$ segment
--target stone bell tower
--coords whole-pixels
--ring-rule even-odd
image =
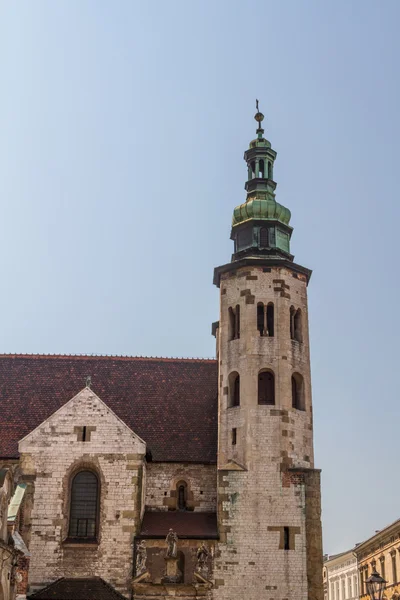
[[[320,472],[314,469],[312,411],[307,292],[311,271],[295,263],[290,250],[290,211],[276,201],[273,171],[276,155],[261,126],[264,116],[257,110],[257,137],[250,144],[244,155],[248,170],[246,201],[234,209],[231,236],[235,244],[231,262],[215,269],[214,282],[220,289],[220,321],[215,325],[219,371],[218,513],[220,543],[215,565],[215,598],[257,600],[322,600],[322,547],[320,513]]]

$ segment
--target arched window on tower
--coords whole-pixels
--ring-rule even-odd
[[[269,233],[268,228],[263,227],[261,228],[260,229],[260,247],[263,248],[269,247]]]
[[[240,375],[236,372],[232,372],[229,376],[228,382],[229,404],[230,407],[240,406]]]
[[[270,337],[274,337],[274,307],[273,303],[268,303],[267,308],[267,335]]]
[[[300,309],[295,309],[292,305],[290,308],[290,335],[291,339],[299,342],[303,342],[302,333],[302,314]]]
[[[73,477],[71,488],[69,530],[69,538],[74,538],[95,540],[98,532],[98,513],[99,491],[99,482],[95,473],[91,471],[80,471]]]
[[[228,327],[228,335],[229,341],[240,338],[240,306],[237,304],[235,308],[229,307],[228,312],[228,320],[229,318]]]
[[[263,405],[275,405],[275,388],[274,373],[269,370],[261,370],[258,375],[258,404]]]
[[[294,317],[294,339],[298,341],[298,342],[302,342],[302,316],[301,311],[302,310],[298,309],[295,314]]]
[[[305,410],[304,384],[303,377],[298,373],[294,373],[291,378],[292,386],[292,407],[298,410]]]
[[[265,170],[264,164],[264,160],[261,159],[259,162],[259,170],[258,177],[260,178],[264,178]]]
[[[261,301],[257,305],[257,329],[261,337],[274,337],[274,307],[273,303],[269,303],[266,307]]]
[[[252,178],[255,178],[256,176],[256,168],[255,161],[252,161],[251,164]]]
[[[265,317],[264,312],[265,314],[264,304],[260,302],[260,303],[257,304],[257,328],[261,337],[262,336],[264,335],[264,319]]]

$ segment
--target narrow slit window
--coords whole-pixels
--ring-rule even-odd
[[[295,309],[292,305],[290,308],[290,337],[293,341],[295,338],[295,330],[294,325]]]
[[[264,304],[262,303],[258,303],[257,306],[257,328],[261,337],[264,335]]]
[[[231,407],[240,406],[240,375],[236,372],[234,372],[229,375],[229,406]]]
[[[237,443],[237,429],[235,428],[233,428],[231,433],[232,435],[232,445],[236,445]]]
[[[270,337],[274,337],[274,305],[270,302],[267,306],[267,335]]]
[[[289,527],[285,526],[284,529],[283,533],[284,537],[284,550],[289,550],[290,548],[290,532]]]
[[[259,163],[259,172],[258,177],[260,178],[264,178],[264,160],[260,160]]]
[[[235,339],[239,339],[240,337],[240,305],[236,305],[235,316],[235,325],[236,323],[235,330]]]

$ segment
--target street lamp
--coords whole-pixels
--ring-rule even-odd
[[[377,569],[373,569],[373,571],[370,577],[366,579],[367,594],[369,594],[370,600],[382,600],[386,582],[386,580],[382,578],[376,570]]]

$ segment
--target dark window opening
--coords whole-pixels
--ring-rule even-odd
[[[269,371],[261,371],[258,376],[258,404],[265,405],[275,405],[275,389],[274,374]]]
[[[233,428],[231,434],[232,432],[232,445],[236,445],[237,443],[237,429],[235,428]]]
[[[284,529],[284,550],[289,550],[290,548],[290,532],[289,527],[285,526]]]
[[[258,303],[257,308],[257,328],[260,334],[260,336],[264,336],[264,304],[262,303]]]
[[[257,304],[257,328],[258,329],[260,336],[274,337],[274,307],[273,303],[270,303],[266,306],[261,302]]]
[[[178,487],[177,493],[178,499],[177,506],[178,504],[178,510],[186,510],[187,506],[187,486],[184,484],[179,484]]]
[[[270,302],[267,306],[267,335],[270,337],[274,337],[274,305]]]
[[[302,314],[300,309],[296,309],[291,305],[290,312],[290,335],[291,339],[302,343]]]
[[[268,228],[263,227],[261,228],[260,229],[260,247],[265,248],[265,247],[269,247],[269,232]]]
[[[304,384],[303,379],[301,375],[297,373],[293,374],[291,379],[292,387],[292,407],[298,410],[305,410],[304,389]]]
[[[237,375],[234,381],[233,397],[233,401],[232,405],[235,406],[239,406],[240,404],[240,377],[241,376]]]
[[[256,176],[256,168],[255,163],[253,160],[251,163],[252,178],[255,178]]]
[[[293,306],[291,306],[290,309],[290,336],[292,340],[295,339],[294,336],[294,316],[296,311],[295,310]]]
[[[80,471],[74,478],[72,482],[71,493],[69,532],[69,537],[73,538],[90,539],[95,539],[97,534],[98,498],[98,478],[92,471]]]
[[[239,339],[240,337],[240,306],[238,305],[236,305],[235,315],[236,317],[235,339]]]
[[[302,342],[302,324],[301,311],[302,310],[298,309],[295,314],[294,317],[294,339],[298,341],[298,342]]]
[[[258,177],[260,178],[264,178],[264,160],[260,160],[259,163],[259,170]]]
[[[235,308],[229,307],[228,311],[229,315],[229,332],[228,330],[229,341],[240,338],[240,306],[237,304]]]
[[[83,426],[82,435],[82,440],[83,442],[87,441],[87,427],[85,426]]]

